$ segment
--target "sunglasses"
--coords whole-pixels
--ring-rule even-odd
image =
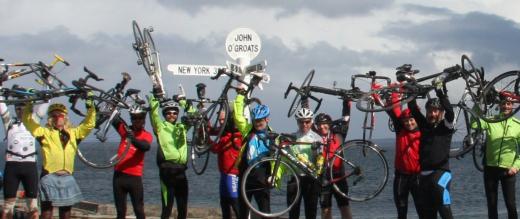
[[[176,115],[178,115],[178,112],[176,111],[167,111],[169,112],[165,112],[165,115],[171,114]]]
[[[144,117],[132,117],[129,119],[134,120],[143,120],[146,118]]]
[[[63,118],[66,116],[64,114],[60,113],[54,113],[49,115],[51,116],[49,117],[56,118]]]
[[[301,124],[308,124],[312,122],[312,120],[298,120],[298,123]]]

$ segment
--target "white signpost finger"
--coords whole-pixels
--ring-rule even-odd
[[[199,65],[177,64],[169,64],[167,67],[168,71],[172,72],[174,76],[175,75],[197,76],[213,76],[217,74],[219,68],[226,68],[226,66],[208,65]]]

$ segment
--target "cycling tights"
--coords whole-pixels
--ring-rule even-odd
[[[295,219],[299,218],[301,201],[303,199],[304,203],[305,217],[308,219],[312,219],[316,218],[317,214],[318,199],[321,188],[320,184],[311,177],[309,176],[300,176],[300,188],[302,197],[298,199],[293,207],[289,212],[289,219]],[[287,186],[287,192],[288,190],[287,199],[288,204],[293,201],[296,197],[297,188],[296,182],[294,178],[291,178]]]
[[[126,218],[126,208],[127,194],[131,195],[130,196],[135,215],[137,219],[145,219],[144,209],[143,188],[142,177],[129,175],[115,170],[113,180],[113,190],[115,203],[117,214],[117,218]]]
[[[450,206],[451,202],[449,191],[450,184],[451,180],[451,174],[449,171],[439,170],[435,170],[434,172],[428,175],[421,175],[419,184],[420,188],[419,199],[422,218],[436,218],[438,212],[443,219],[451,219],[453,218]]]
[[[177,202],[178,219],[185,219],[187,215],[188,193],[188,181],[184,170],[180,170],[175,168],[160,168],[160,172],[162,201],[162,209],[161,218],[165,219],[170,217],[174,202],[174,197]]]
[[[393,186],[393,192],[394,202],[397,209],[398,217],[399,219],[403,219],[407,218],[408,202],[408,197],[411,193],[416,208],[417,214],[420,215],[421,213],[418,202],[419,196],[418,198],[419,186],[419,174],[403,174],[396,171]]]
[[[487,201],[488,211],[488,217],[492,219],[498,218],[497,204],[498,194],[498,185],[499,181],[500,181],[505,202],[508,214],[508,218],[518,218],[517,214],[515,196],[515,191],[516,175],[511,176],[507,175],[508,169],[504,168],[485,166],[484,171],[484,182]]]

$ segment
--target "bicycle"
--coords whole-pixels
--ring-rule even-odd
[[[135,41],[132,45],[132,47],[135,51],[138,57],[137,64],[143,66],[148,75],[152,81],[153,87],[154,89],[158,90],[158,94],[162,95],[166,95],[161,77],[162,77],[161,65],[160,64],[159,53],[156,48],[155,44],[151,35],[153,31],[152,27],[140,29],[135,19],[132,24]]]
[[[188,105],[187,109],[197,109],[192,112],[185,113],[184,119],[188,124],[191,131],[191,139],[189,143],[191,147],[191,164],[195,173],[201,175],[205,170],[207,166],[209,158],[209,150],[211,146],[210,142],[218,142],[223,133],[230,114],[230,109],[228,97],[228,93],[230,89],[240,90],[241,89],[232,85],[232,81],[237,81],[243,84],[247,87],[244,93],[251,94],[254,88],[263,79],[255,74],[249,83],[242,80],[239,75],[228,71],[222,68],[215,76],[211,77],[212,80],[216,80],[223,75],[227,75],[228,79],[219,97],[214,100],[209,99],[205,97],[205,88],[197,89],[197,95],[198,99],[187,99]],[[246,98],[247,105],[255,104],[261,104],[261,101],[256,98]],[[196,107],[191,106],[196,103]]]
[[[517,113],[520,109],[520,71],[514,70],[500,74],[487,84],[482,93],[483,93],[479,103],[484,109],[483,114],[480,118],[489,123],[501,122],[509,118]],[[513,110],[511,114],[507,116],[501,115],[500,106],[500,96],[502,96],[510,99],[513,104]]]
[[[55,54],[54,56],[54,60],[48,65],[40,61],[36,63],[16,63],[12,64],[6,63],[0,64],[3,69],[4,70],[0,73],[0,77],[5,81],[17,78],[34,73],[39,79],[35,81],[42,85],[45,85],[52,89],[56,89],[66,87],[65,83],[58,78],[52,71],[56,64],[61,62],[66,66],[71,65],[60,56]],[[14,70],[10,72],[10,68],[17,68]],[[52,83],[55,81],[57,84]]]
[[[363,201],[372,198],[380,192],[380,190],[371,188],[371,184],[364,182],[364,180],[373,180],[374,174],[374,166],[369,163],[365,163],[368,159],[355,160],[359,153],[370,155],[372,159],[382,159],[380,154],[376,148],[370,147],[366,147],[365,144],[359,145],[358,141],[352,141],[346,142],[341,151],[337,151],[334,156],[330,161],[326,157],[321,168],[315,166],[308,162],[300,160],[289,151],[290,146],[296,144],[311,144],[314,150],[318,149],[324,144],[320,142],[309,143],[295,142],[293,136],[285,134],[269,133],[268,135],[271,143],[270,148],[273,152],[271,156],[265,157],[249,166],[245,171],[241,183],[241,193],[243,197],[247,197],[247,193],[254,191],[267,190],[270,197],[270,211],[266,212],[262,211],[248,199],[244,199],[247,206],[255,213],[263,217],[277,217],[286,213],[293,207],[297,200],[301,196],[300,179],[295,169],[299,170],[316,180],[320,185],[324,186],[332,184],[335,191],[343,196],[355,201]],[[265,182],[248,187],[247,188],[250,172],[259,167],[267,168]],[[344,168],[343,174],[334,178],[333,170],[330,167],[330,178],[326,178],[325,175],[320,173],[318,169],[325,170],[333,164],[336,159],[340,159]],[[296,187],[296,198],[292,200],[287,200],[287,187],[290,183]],[[338,188],[335,183],[345,179],[351,183],[348,193]],[[357,190],[362,186],[365,190]],[[368,193],[371,195],[365,196],[361,195]],[[360,191],[355,193],[351,190]],[[289,181],[294,178],[294,182]],[[362,151],[354,151],[360,149]]]
[[[480,143],[481,133],[478,129],[471,129],[470,116],[481,117],[484,115],[478,110],[473,110],[472,107],[478,107],[479,100],[485,83],[483,69],[476,69],[470,59],[464,54],[461,59],[461,65],[456,65],[445,69],[441,72],[424,77],[415,79],[414,75],[419,71],[410,71],[410,77],[407,81],[397,84],[391,84],[372,91],[366,94],[357,102],[356,106],[360,111],[371,112],[385,111],[406,103],[416,98],[429,98],[429,92],[436,88],[432,85],[423,85],[418,83],[429,79],[437,80],[441,80],[445,83],[455,80],[459,78],[463,78],[466,85],[461,97],[455,106],[454,112],[455,116],[454,124],[456,132],[451,144],[450,157],[460,157],[473,149],[475,145]],[[396,100],[389,100],[393,92],[400,97]],[[364,107],[369,105],[373,103],[373,108]],[[480,126],[480,122],[476,125]]]

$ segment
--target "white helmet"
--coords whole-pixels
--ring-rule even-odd
[[[146,114],[146,112],[147,112],[145,108],[142,108],[144,107],[138,104],[135,104],[133,105],[129,108],[129,113],[132,114]]]
[[[297,120],[304,119],[312,119],[314,115],[314,113],[310,110],[306,108],[302,108],[296,112],[295,117]]]

